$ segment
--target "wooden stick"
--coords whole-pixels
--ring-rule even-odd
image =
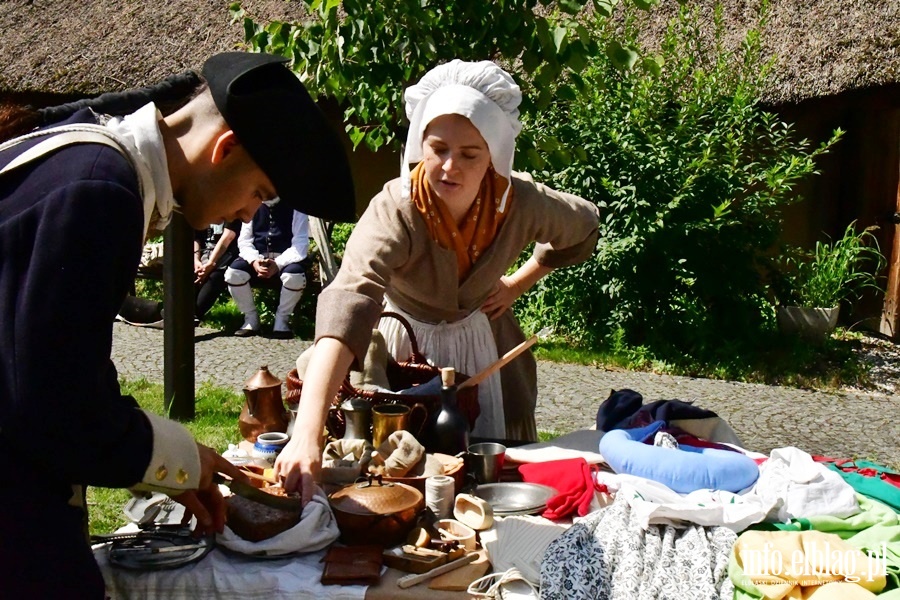
[[[457,388],[461,390],[478,384],[511,361],[527,349],[534,345],[538,339],[536,335],[533,336],[506,352],[502,357],[480,372],[461,383]]]
[[[278,480],[264,476],[249,470],[241,468],[241,473],[253,479],[260,480],[272,484],[279,485],[280,483]]]
[[[397,583],[400,588],[407,588],[422,582],[427,581],[437,576],[454,570],[475,561],[479,556],[478,552],[473,552],[449,563],[444,564],[424,573],[404,576],[399,579]]]

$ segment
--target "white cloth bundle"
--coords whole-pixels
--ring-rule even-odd
[[[338,539],[340,533],[327,499],[323,491],[317,487],[314,495],[303,509],[300,522],[292,528],[268,539],[257,542],[251,542],[243,539],[226,526],[222,534],[217,535],[217,543],[230,550],[252,556],[263,556],[270,557],[289,554],[314,552],[323,549]]]

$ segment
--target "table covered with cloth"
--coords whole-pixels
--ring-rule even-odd
[[[129,570],[111,565],[104,545],[96,545],[94,554],[103,574],[111,600],[168,599],[214,600],[291,599],[358,600],[419,599],[427,593],[429,600],[457,600],[470,597],[468,593],[429,589],[427,581],[403,590],[396,581],[408,573],[385,567],[379,584],[373,586],[351,585],[321,585],[320,580],[325,565],[322,561],[327,549],[279,558],[249,557],[218,546],[199,561],[173,569],[150,571]],[[596,450],[602,431],[574,431],[549,443],[536,443],[508,449],[511,466],[525,462],[538,462],[586,455],[591,463],[603,460]],[[549,538],[541,544],[549,543]]]
[[[429,600],[458,600],[469,596],[463,592],[451,592],[428,589],[426,582],[404,589],[397,587],[397,580],[407,573],[384,567],[381,582],[376,586],[324,586],[319,583],[322,574],[325,551],[276,559],[265,559],[242,556],[216,547],[200,561],[174,569],[158,571],[132,571],[111,566],[103,550],[94,551],[107,587],[107,593],[112,600],[166,599],[171,600],[288,600],[358,600],[419,599],[427,593]]]

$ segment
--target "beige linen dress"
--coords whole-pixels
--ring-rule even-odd
[[[358,364],[362,364],[371,336],[371,331],[379,320],[386,294],[395,306],[418,320],[433,323],[454,323],[479,310],[498,282],[531,242],[536,242],[533,256],[540,265],[551,268],[567,267],[583,261],[591,255],[596,245],[599,219],[597,207],[576,196],[556,191],[535,182],[527,174],[513,173],[515,195],[507,217],[493,242],[476,261],[468,275],[459,282],[455,252],[438,246],[430,236],[427,226],[411,201],[402,199],[400,178],[390,181],[373,199],[351,234],[337,278],[321,293],[317,307],[316,340],[325,337],[336,338],[349,346]],[[500,370],[507,439],[535,440],[537,436],[534,415],[537,393],[536,364],[532,354],[528,351]],[[526,338],[509,309],[491,324],[500,356]]]

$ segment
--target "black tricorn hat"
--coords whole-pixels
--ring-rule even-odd
[[[355,195],[348,159],[338,136],[296,75],[284,66],[288,59],[264,53],[227,52],[213,55],[205,62],[202,72],[217,107],[241,144],[272,182],[280,198],[298,211],[328,220],[350,222],[355,220]]]

